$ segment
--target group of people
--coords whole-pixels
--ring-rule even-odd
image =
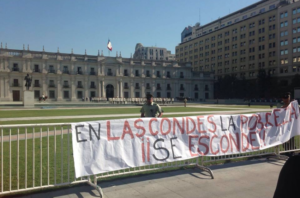
[[[39,101],[45,101],[47,99],[47,95],[46,97],[43,93],[41,97],[39,97]]]

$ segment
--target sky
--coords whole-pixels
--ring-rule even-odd
[[[112,44],[113,50],[109,56],[116,56],[116,51],[121,52],[122,56],[128,58],[134,53],[135,45],[140,42],[145,46],[154,46],[167,48],[171,53],[175,54],[175,48],[180,42],[181,33],[185,27],[195,25],[198,21],[203,25],[259,1],[260,0],[152,0],[0,0],[0,41],[10,49],[23,49],[23,44],[28,45],[32,51],[42,51],[43,47],[49,52],[57,52],[58,46],[61,53],[71,53],[71,48],[75,54],[84,54],[86,49],[88,55],[97,55],[98,50],[103,50],[104,56],[108,56],[107,43],[109,38]]]

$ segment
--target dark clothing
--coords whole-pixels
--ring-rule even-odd
[[[26,81],[25,86],[27,89],[28,91],[30,86],[31,88],[32,77],[30,77],[27,73],[27,77],[26,75],[24,79]]]
[[[282,168],[281,172],[280,172],[278,180],[276,189],[273,198],[298,198],[300,197],[299,188],[300,168],[300,156],[296,155],[298,156],[293,156],[288,159]]]

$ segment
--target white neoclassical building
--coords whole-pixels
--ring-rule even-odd
[[[0,51],[0,101],[23,101],[23,92],[26,90],[24,78],[28,73],[32,78],[32,84],[30,88],[34,93],[36,99],[45,94],[50,101],[78,101],[88,97],[98,97],[109,98],[113,97],[128,98],[134,98],[145,97],[146,93],[150,93],[157,97],[190,97],[200,100],[213,98],[213,74],[209,73],[201,73],[192,71],[191,65],[186,63],[180,64],[174,61],[158,60],[141,60],[129,58],[122,58],[119,54],[115,57],[105,57],[98,52],[98,56],[93,56],[85,54],[61,53],[60,52],[54,53],[42,51],[37,51],[8,49],[1,46]]]

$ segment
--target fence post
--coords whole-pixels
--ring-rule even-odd
[[[196,163],[196,167],[198,167],[200,169],[209,173],[212,179],[214,179],[214,176],[212,170],[209,168],[204,166],[203,163],[203,156],[201,156],[201,158],[202,162],[200,166],[199,161],[200,156],[199,158],[198,156]]]
[[[95,174],[94,177],[94,183],[92,182],[90,176],[88,176],[88,178],[87,183],[91,186],[93,187],[98,191],[101,198],[103,197],[103,193],[101,187],[97,185],[97,178]]]

